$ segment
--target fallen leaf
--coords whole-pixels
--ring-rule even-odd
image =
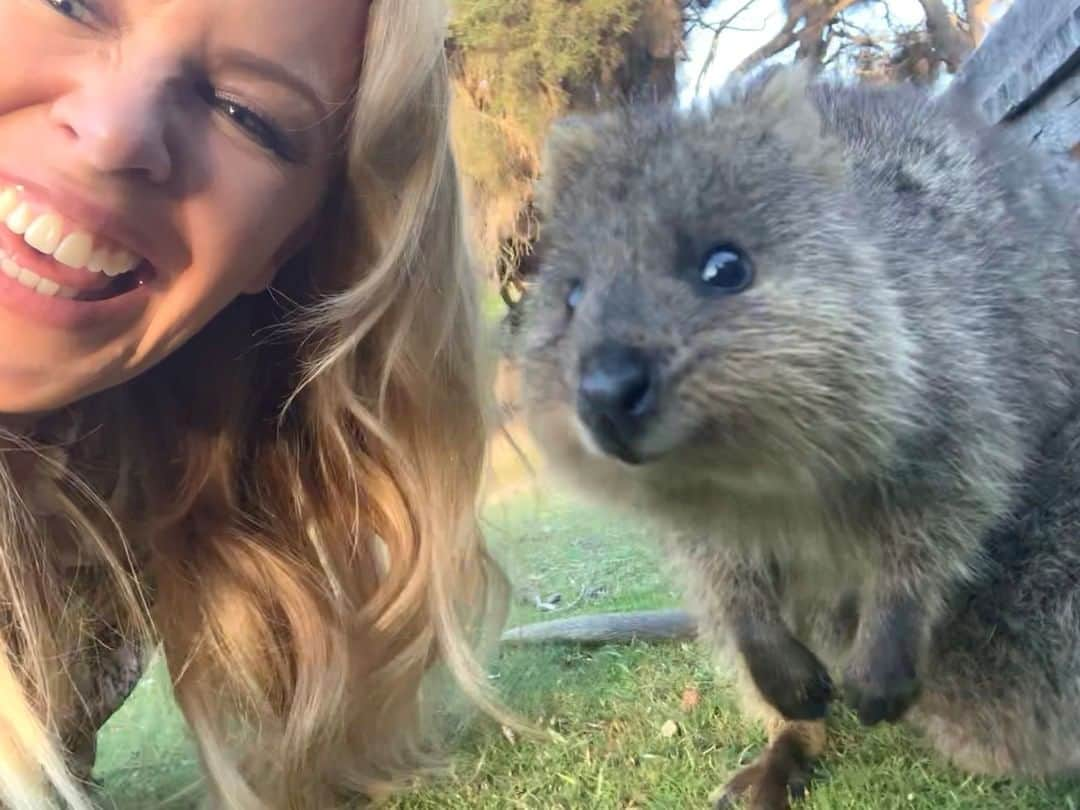
[[[683,711],[690,711],[698,705],[700,701],[700,694],[696,688],[692,687],[687,687],[683,692],[681,698],[681,707]]]

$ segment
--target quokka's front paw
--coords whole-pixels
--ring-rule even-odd
[[[898,646],[881,646],[873,656],[856,657],[844,672],[843,689],[846,701],[854,710],[862,724],[872,726],[883,721],[893,723],[898,722],[917,699],[921,691],[921,683],[913,656]]]
[[[824,717],[834,691],[832,679],[823,665],[809,649],[790,634],[778,639],[773,639],[767,644],[745,643],[741,650],[755,685],[768,702],[786,718],[793,720],[816,720]]]

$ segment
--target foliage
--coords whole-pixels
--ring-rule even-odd
[[[656,0],[456,0],[447,47],[456,82],[451,134],[466,183],[466,195],[478,242],[490,268],[517,264],[534,239],[535,226],[530,205],[532,184],[540,169],[539,158],[545,133],[553,121],[569,111],[593,108],[598,99],[626,80],[634,46],[633,35]]]
[[[632,31],[643,10],[645,0],[458,0],[451,31],[455,46],[467,54],[469,78],[476,83],[485,82],[490,101],[484,108],[492,116],[512,119],[529,139],[538,143],[552,116],[566,110],[574,89],[606,84],[624,59],[626,35]]]

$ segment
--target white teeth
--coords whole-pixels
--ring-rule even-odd
[[[125,250],[120,250],[109,255],[109,259],[105,266],[104,271],[107,276],[113,277],[128,272],[136,267],[139,261],[138,257]]]
[[[32,247],[45,254],[50,255],[56,250],[60,243],[63,222],[59,216],[54,214],[44,214],[37,217],[26,231],[23,239]]]
[[[5,253],[0,252],[0,270],[7,276],[17,281],[24,286],[46,297],[59,297],[67,299],[74,299],[79,294],[76,289],[61,285],[49,279],[41,277],[31,271],[21,267]]]
[[[72,226],[59,215],[49,212],[36,214],[29,204],[21,199],[22,188],[18,186],[0,187],[0,219],[12,233],[23,236],[24,241],[39,252],[52,256],[57,262],[72,268],[104,273],[111,278],[133,270],[141,263],[142,258],[125,249],[101,244],[95,245],[95,237],[88,232],[76,230],[65,234],[65,228]]]
[[[97,248],[92,254],[86,268],[92,272],[103,272],[109,260],[109,251],[104,248]]]
[[[80,268],[86,266],[91,257],[93,244],[91,235],[81,232],[76,232],[68,235],[60,242],[58,247],[52,252],[53,258],[64,265],[74,268]]]
[[[9,229],[15,233],[20,235],[24,234],[31,223],[31,213],[28,205],[24,202],[18,204],[14,210],[5,218],[5,223]]]
[[[24,286],[35,289],[42,278],[30,270],[23,268],[21,268],[16,280]]]
[[[0,220],[6,219],[10,213],[14,210],[18,203],[18,195],[15,189],[9,187],[0,192]]]

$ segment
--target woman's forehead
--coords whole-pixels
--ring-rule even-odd
[[[248,66],[260,63],[274,63],[311,87],[313,91],[328,101],[333,100],[353,84],[361,59],[368,0],[174,0],[164,3],[159,0],[131,0],[131,23],[138,25],[139,6],[152,15],[156,12],[178,13],[189,26],[205,30],[210,53],[227,61],[232,57]]]

